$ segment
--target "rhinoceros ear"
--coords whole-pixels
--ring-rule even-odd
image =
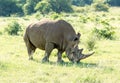
[[[73,40],[74,41],[80,40],[79,39],[81,35],[82,34],[78,33]]]
[[[80,38],[81,34],[79,33],[77,34],[78,38]]]

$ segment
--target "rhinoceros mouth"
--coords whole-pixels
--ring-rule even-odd
[[[68,59],[72,62],[78,62],[76,63],[80,62],[80,60],[87,58],[94,54],[96,52],[87,53],[89,54],[85,54],[81,53],[83,52],[83,49],[77,49],[77,51],[75,52],[70,53],[72,54],[67,55]]]

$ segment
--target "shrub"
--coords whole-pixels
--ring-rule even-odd
[[[120,6],[120,0],[106,0],[107,2],[108,3],[113,6]]]
[[[80,16],[80,17],[79,21],[83,23],[87,23],[88,19],[86,16]]]
[[[114,27],[109,24],[108,22],[103,20],[104,21],[99,22],[103,25],[103,28],[97,29],[99,28],[94,28],[93,32],[96,33],[98,38],[102,38],[100,37],[108,39],[114,39],[115,31],[114,32]]]
[[[36,12],[37,11],[39,11],[43,14],[46,14],[50,12],[51,10],[51,6],[48,2],[43,0],[44,1],[39,2],[35,7]]]
[[[33,13],[33,9],[32,8],[29,4],[25,4],[23,7],[24,14],[27,15]]]
[[[71,3],[72,3],[71,0],[48,0],[48,1],[50,4],[53,11],[57,13],[66,12],[72,12],[73,11]]]
[[[86,11],[85,8],[86,7],[82,7],[72,6],[74,11],[78,13],[82,13]]]
[[[43,15],[41,15],[41,13],[39,11],[37,12],[32,16],[39,20],[41,19]]]
[[[6,32],[10,35],[18,35],[18,32],[22,30],[21,27],[17,21],[11,21],[13,22],[9,23],[7,28],[5,28],[5,32]]]
[[[26,0],[26,4],[24,4],[23,9],[25,15],[29,15],[35,12],[34,8],[39,1],[42,1],[40,0]]]
[[[92,5],[95,11],[106,11],[106,13],[109,9],[109,5],[107,3],[101,2],[95,2],[97,3],[93,3]]]
[[[86,42],[86,45],[88,50],[91,51],[94,49],[96,43],[96,39],[93,35],[89,37],[88,38]]]
[[[0,35],[2,35],[2,32],[0,30]]]
[[[55,19],[60,18],[60,15],[57,13],[53,13],[51,16],[51,18],[55,20]]]
[[[99,29],[95,28],[94,31],[97,35],[99,39],[100,38],[103,37],[101,38],[112,39],[110,40],[114,39],[114,37],[115,31],[111,29],[108,27],[104,27],[103,29]]]

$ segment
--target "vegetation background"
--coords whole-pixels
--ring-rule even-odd
[[[120,0],[0,0],[0,56],[0,83],[120,83],[120,6]],[[26,28],[29,24],[40,20],[44,18],[48,18],[54,20],[63,19],[70,23],[74,28],[76,32],[80,32],[82,35],[80,41],[79,48],[84,48],[84,53],[86,53],[90,51],[95,51],[94,55],[84,60],[82,60],[77,64],[69,62],[65,54],[63,54],[63,58],[65,62],[66,63],[60,64],[56,63],[56,56],[57,50],[55,49],[52,53],[50,57],[50,62],[48,63],[42,63],[41,60],[44,54],[44,51],[37,49],[34,55],[34,61],[29,61],[28,59],[27,50],[23,40],[23,36]]]

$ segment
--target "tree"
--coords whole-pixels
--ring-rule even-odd
[[[36,12],[37,11],[39,11],[43,14],[46,14],[50,12],[52,9],[51,10],[51,5],[46,1],[42,0],[44,1],[39,2],[35,7]]]
[[[15,0],[16,4],[22,9],[22,8],[26,2],[26,0]]]
[[[106,0],[107,4],[108,3],[112,6],[120,6],[120,0]]]
[[[90,5],[93,1],[94,0],[72,0],[72,4],[78,6],[85,6],[86,4]]]
[[[72,12],[73,11],[71,5],[71,0],[49,0],[49,2],[51,6],[52,10],[58,13],[63,12]]]
[[[91,5],[94,7],[95,11],[106,11],[106,13],[109,9],[109,5],[107,3],[99,1],[96,2]]]
[[[34,8],[39,1],[42,1],[40,0],[26,0],[26,4],[24,4],[23,10],[25,15],[31,14],[35,12]]]
[[[12,14],[19,13],[21,10],[21,8],[17,6],[15,1],[11,0],[0,0],[0,16],[10,16]]]

